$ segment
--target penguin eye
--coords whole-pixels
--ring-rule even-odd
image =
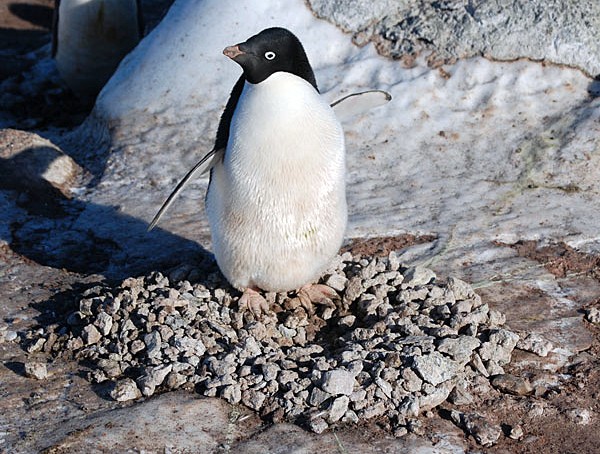
[[[264,57],[268,60],[273,60],[276,56],[276,54],[272,51],[267,51],[266,53],[265,51]]]

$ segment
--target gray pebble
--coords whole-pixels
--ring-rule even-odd
[[[123,402],[136,399],[141,397],[141,393],[136,384],[133,380],[129,378],[125,378],[116,382],[114,389],[110,393],[111,397],[116,401]]]
[[[98,330],[93,324],[88,324],[90,325],[85,326],[82,332],[82,338],[85,344],[85,345],[89,345],[96,344],[102,339],[102,334]]]
[[[354,373],[340,369],[335,370],[327,371],[323,373],[321,385],[321,389],[333,395],[337,395],[341,394],[350,396],[353,391],[355,383],[356,383]]]
[[[588,425],[592,421],[592,417],[591,412],[587,409],[576,408],[571,410],[567,412],[568,417],[577,425]]]
[[[437,349],[441,352],[450,355],[454,360],[463,365],[470,361],[473,351],[481,345],[481,342],[476,338],[468,336],[460,336],[456,338],[443,338],[438,344]]]
[[[143,395],[147,397],[153,395],[157,386],[161,385],[172,369],[172,364],[165,365],[167,364],[146,369],[144,373],[137,381],[137,385]]]
[[[473,436],[477,443],[478,443],[485,447],[489,447],[497,442],[502,432],[500,427],[489,422],[482,416],[475,413],[463,413],[452,409],[451,414],[451,418],[454,423],[465,431],[469,435]]]
[[[160,355],[161,347],[161,339],[159,331],[154,331],[149,333],[144,336],[144,342],[146,346],[148,358],[152,358]]]
[[[333,274],[326,280],[325,284],[330,287],[337,291],[342,292],[345,288],[348,281],[348,280],[344,275],[338,274]]]
[[[48,374],[47,367],[45,363],[31,361],[24,364],[25,376],[29,378],[33,378],[38,380],[42,380],[47,378]]]
[[[403,289],[404,288],[410,288],[423,286],[435,280],[436,276],[432,270],[419,266],[415,266],[417,267],[409,268],[404,274],[404,279],[401,285]]]
[[[600,324],[600,309],[594,307],[586,310],[586,317],[585,317],[588,322],[595,324]]]
[[[329,427],[327,423],[324,419],[320,417],[316,417],[316,418],[311,419],[308,424],[310,429],[314,432],[318,434],[322,433]]]
[[[554,347],[552,343],[539,334],[532,333],[523,339],[521,339],[517,342],[516,347],[522,350],[528,351],[533,353],[541,357],[545,357],[551,352]]]
[[[340,396],[333,401],[329,409],[329,412],[327,420],[330,423],[334,423],[341,419],[346,413],[348,409],[349,401],[348,396]]]
[[[457,363],[445,357],[441,354],[437,352],[434,352],[428,355],[413,357],[413,367],[422,379],[430,383],[434,386],[452,378],[456,373],[459,367]]]
[[[509,437],[514,440],[519,440],[523,437],[524,433],[522,427],[519,425],[515,425],[510,427]]]
[[[16,331],[8,330],[6,331],[5,331],[3,336],[5,341],[7,342],[11,342],[16,340],[18,337],[18,335]]]

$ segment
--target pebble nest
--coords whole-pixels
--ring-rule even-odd
[[[386,257],[360,257],[347,252],[337,257],[320,281],[336,290],[340,297],[306,309],[294,294],[265,294],[272,310],[259,316],[238,309],[239,292],[231,288],[217,271],[207,274],[183,266],[166,276],[157,272],[139,278],[127,278],[119,286],[97,285],[83,292],[77,311],[70,313],[65,322],[53,324],[28,334],[25,348],[29,352],[43,351],[63,356],[68,355],[93,364],[88,378],[95,383],[113,381],[111,397],[122,402],[174,389],[190,388],[206,396],[220,397],[233,404],[243,404],[267,419],[295,421],[319,434],[333,425],[377,418],[399,437],[407,432],[420,414],[450,400],[460,400],[460,393],[472,380],[502,374],[520,337],[505,327],[505,316],[489,308],[466,282],[451,277],[440,283],[428,268],[403,266],[394,251]]]

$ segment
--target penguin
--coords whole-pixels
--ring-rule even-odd
[[[92,103],[100,91],[113,74],[123,57],[135,47],[142,37],[144,28],[140,0],[55,0],[53,24],[52,56],[55,60],[59,74],[69,88],[85,103]]]
[[[311,310],[312,302],[325,303],[337,295],[333,289],[315,282],[339,250],[343,240],[347,221],[345,147],[343,129],[332,107],[321,97],[313,71],[301,42],[287,29],[277,27],[264,30],[242,43],[224,48],[223,53],[242,67],[242,73],[232,90],[219,124],[214,147],[181,181],[163,205],[149,226],[150,231],[192,176],[210,170],[210,177],[205,203],[213,245],[213,250],[218,266],[231,285],[243,292],[238,305],[255,313],[268,312],[268,305],[258,291],[285,292],[295,290],[302,305]],[[333,103],[351,105],[351,111],[374,107],[390,100],[389,93],[371,89],[368,103],[356,101],[361,93],[349,95]]]

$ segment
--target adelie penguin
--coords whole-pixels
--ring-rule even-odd
[[[300,301],[306,306],[336,296],[332,288],[314,283],[341,247],[347,222],[347,210],[345,188],[345,147],[343,130],[332,107],[320,96],[314,74],[303,47],[295,35],[283,28],[269,28],[239,44],[225,48],[223,53],[241,66],[243,73],[234,86],[218,127],[215,147],[182,180],[155,217],[149,228],[153,228],[175,197],[194,174],[210,169],[210,180],[206,197],[206,207],[213,243],[213,250],[219,267],[230,283],[244,292],[238,304],[255,312],[269,310],[259,290],[279,292],[297,290]],[[377,105],[389,101],[389,94],[373,90],[370,104]],[[350,95],[336,104],[353,105],[356,95]]]
[[[55,0],[52,56],[54,57],[59,74],[69,88],[84,102],[92,103],[99,92],[110,78],[125,55],[135,47],[143,35],[143,24],[140,0]]]

